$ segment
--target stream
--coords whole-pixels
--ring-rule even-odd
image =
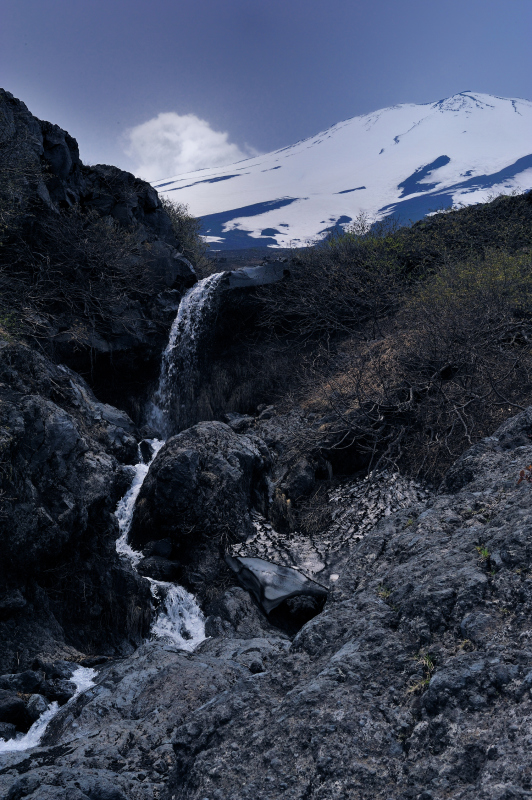
[[[146,408],[146,416],[151,428],[162,438],[144,440],[151,454],[147,462],[144,458],[139,444],[139,462],[133,467],[130,487],[118,503],[115,512],[119,526],[120,534],[116,542],[117,553],[135,568],[144,555],[132,549],[127,541],[137,498],[150,466],[168,437],[182,429],[189,413],[188,405],[193,398],[193,380],[198,361],[198,352],[212,315],[216,310],[217,287],[225,273],[216,273],[195,284],[183,297],[170,332],[169,341],[163,354],[158,385]],[[150,628],[150,638],[157,638],[183,650],[191,651],[205,639],[205,624],[202,612],[193,595],[177,584],[146,578],[149,582],[157,614]],[[33,724],[28,732],[8,741],[0,740],[0,753],[23,751],[38,746],[50,722],[61,708],[57,702],[52,702],[47,709]],[[76,685],[75,693],[67,705],[94,685],[98,670],[78,666],[74,671],[70,680]]]

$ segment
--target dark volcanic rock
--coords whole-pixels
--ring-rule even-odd
[[[137,565],[137,571],[142,575],[152,578],[156,580],[169,582],[178,581],[180,571],[180,567],[179,563],[160,556],[151,556],[140,561]]]
[[[158,794],[180,800],[439,800],[506,800],[531,796],[530,738],[532,729],[532,497],[530,483],[517,484],[520,469],[532,462],[532,446],[520,438],[532,419],[531,408],[469,452],[472,477],[460,491],[444,493],[387,516],[355,543],[323,610],[292,639],[273,631],[241,589],[232,588],[210,603],[207,629],[211,636],[192,655],[153,643],[118,664],[104,666],[96,687],[63,709],[51,727],[44,746],[28,754],[6,756],[0,787],[10,797],[55,797],[73,786],[75,769],[82,787],[93,781],[109,782],[129,800],[151,799]]]
[[[73,682],[63,679],[46,680],[42,683],[41,690],[47,699],[51,701],[56,701],[61,705],[63,705],[74,696],[76,690],[76,686]]]
[[[49,708],[49,703],[47,698],[40,694],[32,694],[29,699],[26,705],[26,709],[28,716],[33,723]]]
[[[532,719],[532,653],[528,647],[532,617],[531,552],[528,533],[532,507],[529,484],[516,485],[521,465],[531,462],[532,445],[522,443],[521,435],[532,417],[530,409],[467,454],[473,474],[465,490],[452,495],[439,495],[428,508],[419,505],[384,519],[352,550],[352,554],[323,612],[308,623],[295,638],[288,657],[280,657],[263,678],[256,694],[239,682],[230,697],[220,697],[207,709],[194,713],[194,737],[189,726],[181,726],[175,740],[177,767],[170,783],[177,800],[198,800],[203,797],[276,798],[468,798],[528,797],[532,780],[526,742]],[[245,763],[245,785],[239,765]],[[507,449],[509,439],[517,446]]]
[[[42,684],[43,680],[43,674],[32,670],[27,670],[19,673],[9,674],[0,676],[0,689],[5,690],[10,690],[16,693],[19,692],[29,694],[38,691]]]
[[[147,244],[146,257],[153,265],[154,271],[160,282],[160,288],[190,285],[195,279],[193,268],[180,252],[180,245],[175,236],[170,219],[163,209],[156,190],[148,183],[116,167],[107,165],[86,166],[81,163],[77,141],[58,126],[35,118],[23,103],[8,92],[0,89],[0,142],[4,147],[13,149],[13,159],[23,151],[26,162],[31,162],[38,179],[37,183],[28,182],[28,199],[34,192],[52,212],[75,205],[94,210],[102,217],[110,217],[125,227],[136,227],[141,235],[141,240]],[[150,249],[156,254],[153,261],[148,258]]]
[[[0,88],[0,154],[24,177],[17,189],[18,223],[24,229],[28,247],[35,220],[52,231],[69,219],[71,209],[103,220],[131,233],[131,251],[127,268],[142,266],[146,284],[140,292],[134,279],[114,303],[111,315],[85,311],[73,302],[65,302],[60,292],[47,303],[41,304],[34,320],[44,331],[43,344],[59,360],[87,376],[100,395],[115,402],[129,394],[141,393],[147,383],[155,377],[160,356],[180,298],[186,289],[196,281],[193,265],[184,257],[168,216],[156,192],[151,185],[113,166],[101,165],[89,167],[82,164],[76,140],[58,126],[35,118],[23,103]],[[57,276],[65,265],[55,266],[52,255],[52,269]],[[84,266],[80,262],[77,283],[81,285]]]
[[[209,603],[206,610],[209,615],[206,620],[206,635],[213,638],[226,635],[230,638],[241,638],[246,639],[269,635],[279,636],[279,631],[270,624],[264,615],[253,601],[249,593],[240,587],[236,586],[230,588],[220,597]]]
[[[209,584],[226,570],[222,557],[225,546],[232,541],[242,541],[252,532],[251,507],[265,508],[268,490],[265,471],[269,463],[269,453],[263,442],[255,436],[237,435],[225,423],[204,421],[170,439],[156,457],[139,494],[132,523],[130,539],[133,549],[141,549],[146,543],[158,539],[166,539],[172,542],[174,557],[180,564],[180,581],[203,596]]]
[[[16,726],[10,723],[0,722],[0,739],[5,739],[3,740],[8,741],[15,738],[17,733]]]
[[[217,694],[227,692],[238,679],[249,674],[249,670],[235,661],[204,654],[200,658],[167,645],[152,643],[142,646],[127,660],[104,667],[100,672],[97,685],[63,709],[50,725],[42,747],[27,753],[16,753],[0,756],[0,797],[58,800],[65,797],[113,800],[118,797],[130,800],[150,800],[162,796],[174,760],[169,735],[176,725],[187,721],[192,710],[208,703]],[[61,762],[57,767],[47,753],[56,753]],[[60,746],[67,738],[71,743],[66,749]]]
[[[17,729],[25,729],[28,721],[24,700],[12,691],[0,689],[0,722],[8,723],[16,726]]]
[[[131,460],[137,450],[133,424],[125,413],[98,402],[85,382],[69,369],[56,366],[26,346],[0,342],[0,408],[2,523],[0,530],[0,670],[29,667],[39,652],[73,657],[77,651],[62,650],[67,644],[85,652],[100,647],[113,654],[121,644],[137,643],[147,630],[151,613],[149,588],[121,563],[114,548],[118,530],[113,512],[124,483],[122,469],[115,456]]]

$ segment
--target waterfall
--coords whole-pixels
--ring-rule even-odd
[[[183,297],[170,332],[169,341],[163,355],[158,386],[151,400],[148,404],[146,417],[149,424],[160,437],[166,438],[188,427],[195,422],[192,407],[198,378],[199,352],[205,338],[212,329],[212,321],[217,312],[218,286],[226,273],[221,272],[213,274],[195,284]]]
[[[148,578],[152,595],[158,607],[158,614],[151,627],[150,631],[151,637],[161,639],[182,649],[192,651],[205,637],[204,617],[194,597],[182,587],[169,582],[158,581]],[[149,462],[145,463],[139,446],[139,461],[132,469],[132,482],[129,489],[119,502],[116,511],[120,533],[116,543],[117,553],[128,560],[134,569],[143,557],[142,553],[132,549],[127,540],[133,516],[135,504],[143,482],[147,475],[151,464],[164,444],[164,440],[147,440],[153,450]]]
[[[191,410],[197,378],[199,349],[211,327],[212,319],[217,311],[217,287],[225,273],[215,273],[197,284],[184,295],[170,332],[169,341],[163,355],[158,386],[147,410],[148,422],[162,438],[145,440],[152,454],[147,463],[139,445],[139,461],[131,470],[131,485],[118,503],[115,511],[120,533],[116,543],[116,550],[121,557],[126,558],[134,569],[143,557],[142,553],[133,550],[127,541],[137,498],[150,466],[168,436],[188,426],[191,420]],[[181,586],[148,578],[158,613],[150,629],[150,636],[191,652],[205,637],[204,617],[194,597]],[[49,723],[59,710],[58,702],[53,702],[25,734],[7,742],[0,738],[0,753],[26,750],[38,745]],[[69,703],[93,685],[97,670],[80,667],[74,671],[71,679],[76,685],[76,692]]]
[[[132,481],[128,490],[118,503],[115,513],[119,525],[120,535],[116,542],[116,549],[119,555],[126,557],[135,569],[143,554],[133,550],[127,540],[132,519],[136,500],[145,479],[148,473],[149,467],[157,454],[164,444],[164,440],[152,439],[147,441],[151,448],[151,458],[147,464],[144,460],[139,446],[139,461],[132,469]]]
[[[50,704],[46,711],[42,713],[39,717],[33,724],[27,733],[23,734],[17,734],[17,737],[6,741],[0,738],[0,753],[17,752],[24,751],[34,747],[38,746],[42,738],[49,723],[58,712],[60,708],[59,704],[55,701]],[[67,703],[66,706],[72,703],[82,693],[86,691],[94,685],[94,679],[97,673],[96,669],[84,667],[77,667],[73,672],[69,680],[76,685],[76,690],[74,694]]]
[[[143,556],[129,545],[128,536],[134,511],[135,503],[150,466],[168,436],[188,426],[192,421],[192,405],[197,378],[199,350],[211,328],[212,319],[217,311],[218,286],[226,273],[216,273],[198,282],[186,293],[182,299],[170,332],[168,344],[163,354],[158,385],[151,400],[148,404],[146,416],[150,425],[162,438],[147,440],[152,452],[150,463],[145,463],[139,447],[139,461],[133,469],[132,482],[129,489],[117,505],[116,514],[119,523],[120,535],[116,544],[117,552],[130,561],[134,569]],[[152,637],[163,639],[183,649],[191,650],[205,638],[204,619],[194,597],[183,588],[174,584],[149,578],[152,594],[158,606],[158,615],[151,628]]]
[[[130,487],[117,506],[116,511],[120,532],[116,545],[117,552],[135,568],[144,555],[132,549],[127,540],[134,511],[135,503],[150,466],[168,436],[184,428],[192,419],[192,405],[197,378],[199,350],[212,326],[213,317],[217,312],[218,287],[225,273],[216,273],[198,282],[186,293],[182,299],[170,332],[168,344],[163,354],[158,386],[147,408],[147,421],[161,438],[146,440],[151,449],[151,459],[146,463],[139,448],[139,461],[132,470],[132,481]],[[195,598],[181,586],[148,578],[153,596],[158,608],[158,615],[151,627],[151,636],[171,643],[183,649],[191,650],[205,638],[204,618]]]

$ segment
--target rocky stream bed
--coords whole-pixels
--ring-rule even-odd
[[[157,638],[98,666],[93,685],[64,706],[53,719],[39,745],[25,751],[0,754],[0,784],[3,798],[114,800],[144,798],[239,800],[246,798],[417,798],[524,798],[532,795],[529,747],[532,740],[532,605],[531,485],[518,481],[520,470],[532,461],[532,407],[507,422],[492,436],[471,448],[449,472],[439,493],[401,497],[399,511],[377,501],[374,524],[350,531],[361,501],[350,483],[332,497],[348,521],[340,529],[342,544],[324,608],[293,635],[273,625],[244,588],[234,584],[213,601],[203,586],[207,637],[192,653]],[[181,541],[181,557],[175,559],[177,573],[188,560],[198,571],[189,584],[224,568],[209,534],[221,508],[241,529],[242,546],[260,539],[271,555],[280,544],[271,526],[256,527],[261,486],[276,459],[270,437],[270,450],[259,436],[266,422],[256,418],[242,434],[223,423],[203,423],[170,439],[153,463],[139,497],[143,514],[158,513],[162,541]],[[205,534],[193,557],[185,532],[197,514]],[[396,483],[384,475],[374,489],[379,498],[397,495]],[[164,490],[179,481],[187,488],[181,494]]]

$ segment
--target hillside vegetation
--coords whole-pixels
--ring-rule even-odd
[[[258,404],[275,402],[282,410],[301,405],[314,422],[296,446],[302,451],[327,457],[337,473],[391,467],[435,483],[465,448],[491,432],[506,418],[527,405],[531,394],[532,277],[532,193],[528,193],[434,215],[406,228],[388,220],[371,226],[362,215],[347,231],[289,256],[290,279],[231,301],[218,320],[210,360],[197,401],[198,419],[219,419],[228,411],[254,413]],[[107,388],[118,380],[138,382],[127,391],[141,395],[158,370],[158,360],[173,313],[170,305],[189,282],[187,268],[175,256],[175,244],[201,275],[213,270],[200,235],[200,226],[184,206],[159,201],[150,186],[109,167],[83,168],[72,140],[65,138],[75,164],[64,182],[75,201],[62,202],[55,165],[36,158],[32,137],[21,133],[0,142],[0,324],[4,337],[23,337],[81,372],[106,399],[123,403],[124,390]],[[46,199],[55,190],[56,207]],[[15,105],[15,116],[27,114]],[[134,402],[126,408],[135,416]]]
[[[532,356],[532,195],[502,196],[488,203],[438,214],[408,227],[399,228],[389,221],[370,227],[362,217],[347,232],[292,255],[289,280],[260,291],[259,325],[268,332],[270,352],[278,354],[265,369],[272,375],[277,364],[296,401],[318,420],[303,447],[327,452],[348,471],[361,466],[367,469],[394,467],[436,483],[464,449],[493,431],[507,417],[530,403]],[[248,359],[256,366],[264,341],[259,348],[248,339]]]

